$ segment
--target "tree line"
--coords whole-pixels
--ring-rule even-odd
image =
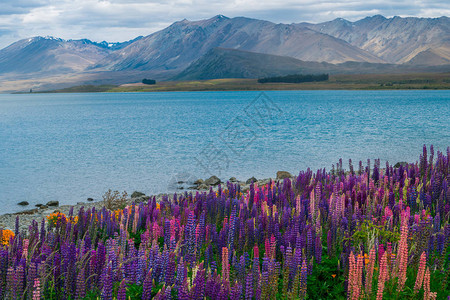
[[[261,83],[275,82],[282,83],[295,83],[310,82],[325,81],[329,79],[329,75],[327,74],[320,74],[316,75],[310,74],[305,75],[299,74],[292,74],[294,75],[281,76],[271,77],[267,77],[258,79],[258,82]]]

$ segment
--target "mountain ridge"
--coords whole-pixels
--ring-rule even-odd
[[[172,78],[172,80],[204,80],[226,78],[257,78],[277,76],[283,76],[293,74],[357,74],[362,73],[366,74],[387,73],[395,74],[404,73],[440,72],[446,69],[450,70],[450,62],[443,66],[419,66],[411,64],[381,64],[362,62],[346,62],[338,64],[334,64],[323,62],[313,62],[303,61],[290,57],[251,52],[234,49],[218,48],[212,49],[180,73]]]
[[[221,47],[277,55],[288,56],[304,60],[314,61],[343,62],[349,60],[375,62],[384,62],[381,59],[365,51],[352,46],[346,42],[330,36],[309,29],[287,24],[277,24],[267,21],[242,17],[230,18],[219,15],[209,19],[197,21],[190,21],[184,20],[176,22],[164,29],[147,36],[117,52],[111,54],[100,61],[96,67],[115,71],[135,69],[142,70],[153,69],[183,69],[214,47]]]
[[[354,46],[367,51],[377,56],[390,63],[405,63],[411,61],[415,56],[424,51],[444,48],[446,52],[450,52],[450,18],[444,16],[437,18],[426,18],[408,17],[404,18],[397,16],[389,18],[380,15],[376,15],[353,22],[341,19],[337,19],[330,21],[316,24],[304,23],[299,23],[298,26],[309,28],[313,30],[327,34],[346,41]],[[446,60],[450,59],[450,55],[444,54],[442,58]]]
[[[231,18],[221,15],[207,19],[192,21],[185,19],[175,22],[162,30],[121,43],[96,42],[88,39],[66,40],[55,37],[36,37],[20,40],[0,50],[0,84],[31,79],[39,87],[39,80],[45,78],[62,82],[74,78],[83,83],[127,83],[138,78],[129,74],[141,74],[160,81],[178,78],[187,78],[186,72],[204,72],[216,77],[225,62],[227,77],[230,73],[263,74],[283,75],[287,70],[295,71],[297,67],[314,66],[332,73],[337,72],[392,72],[418,70],[429,72],[436,70],[450,71],[450,19],[445,16],[437,18],[397,17],[387,18],[380,15],[370,16],[354,22],[341,18],[317,24],[303,23],[284,24],[244,17]],[[263,64],[269,59],[283,65]],[[240,65],[231,66],[234,62],[229,57],[237,58]],[[215,57],[217,65],[211,65]],[[216,51],[211,49],[229,49]]]

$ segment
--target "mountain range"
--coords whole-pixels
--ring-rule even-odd
[[[52,86],[67,86],[82,83],[126,83],[144,76],[162,80],[176,80],[222,78],[249,78],[296,73],[365,73],[450,71],[450,21],[448,17],[432,18],[398,17],[388,18],[378,15],[352,22],[342,19],[316,24],[307,23],[277,24],[267,21],[242,17],[230,18],[220,15],[209,19],[197,21],[181,20],[160,31],[122,43],[94,42],[86,39],[78,40],[66,40],[50,37],[36,37],[20,40],[0,50],[0,85],[11,87],[14,80],[22,85],[31,82],[34,88],[43,89]]]

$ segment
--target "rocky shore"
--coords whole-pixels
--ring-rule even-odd
[[[61,207],[57,201],[52,201],[44,205],[38,205],[39,207],[15,213],[11,213],[0,215],[0,229],[15,229],[16,218],[19,217],[19,231],[27,230],[32,221],[34,220],[40,223],[44,219],[56,212],[60,212],[68,215],[73,206],[73,213],[75,216],[82,207],[86,210],[95,207],[97,210],[103,208],[106,204],[102,201],[93,202],[90,197],[88,202],[79,202],[75,205],[62,205]],[[216,176],[211,176],[210,178],[204,179],[198,179],[186,190],[180,189],[177,193],[194,192],[198,191],[203,192],[210,190],[210,189],[217,190],[220,185],[224,186],[227,182],[224,182]],[[275,178],[258,179],[253,176],[245,181],[240,181],[233,177],[232,177],[226,181],[241,185],[241,190],[244,192],[248,191],[252,182],[256,182],[261,185],[267,184],[271,180],[280,180],[293,177],[291,174],[285,171],[278,171]],[[135,192],[126,200],[127,204],[139,203],[148,200],[150,196],[148,196],[140,192]],[[157,194],[156,197],[157,201],[167,194]],[[18,203],[18,205],[24,205],[19,203]],[[183,182],[178,183],[183,184]]]

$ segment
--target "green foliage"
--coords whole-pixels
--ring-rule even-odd
[[[347,296],[345,288],[345,280],[344,271],[339,266],[339,260],[335,257],[330,258],[326,254],[322,259],[321,264],[315,264],[313,270],[312,274],[308,276],[307,287],[308,299],[346,299]]]
[[[292,75],[274,77],[270,77],[262,78],[258,79],[258,82],[261,83],[275,82],[282,83],[296,83],[311,82],[326,81],[330,78],[328,74],[323,74],[315,75],[311,74],[305,75],[298,74],[294,74]]]
[[[156,81],[152,79],[148,79],[144,78],[142,81],[143,84],[150,85],[156,84]]]
[[[103,201],[106,208],[112,210],[124,209],[127,203],[127,198],[128,196],[125,190],[121,195],[118,190],[114,191],[113,192],[110,188],[102,197],[103,197]]]
[[[129,284],[128,283],[126,292],[127,298],[136,299],[142,299],[143,287],[142,285],[133,284]]]
[[[365,249],[371,249],[373,245],[373,241],[377,239],[381,243],[392,242],[396,242],[400,239],[400,234],[396,230],[390,231],[384,229],[384,226],[378,225],[373,224],[373,222],[365,220],[360,226],[353,234],[350,239],[354,245],[358,245],[363,244],[365,247]],[[344,238],[344,240],[348,240],[350,238]]]

